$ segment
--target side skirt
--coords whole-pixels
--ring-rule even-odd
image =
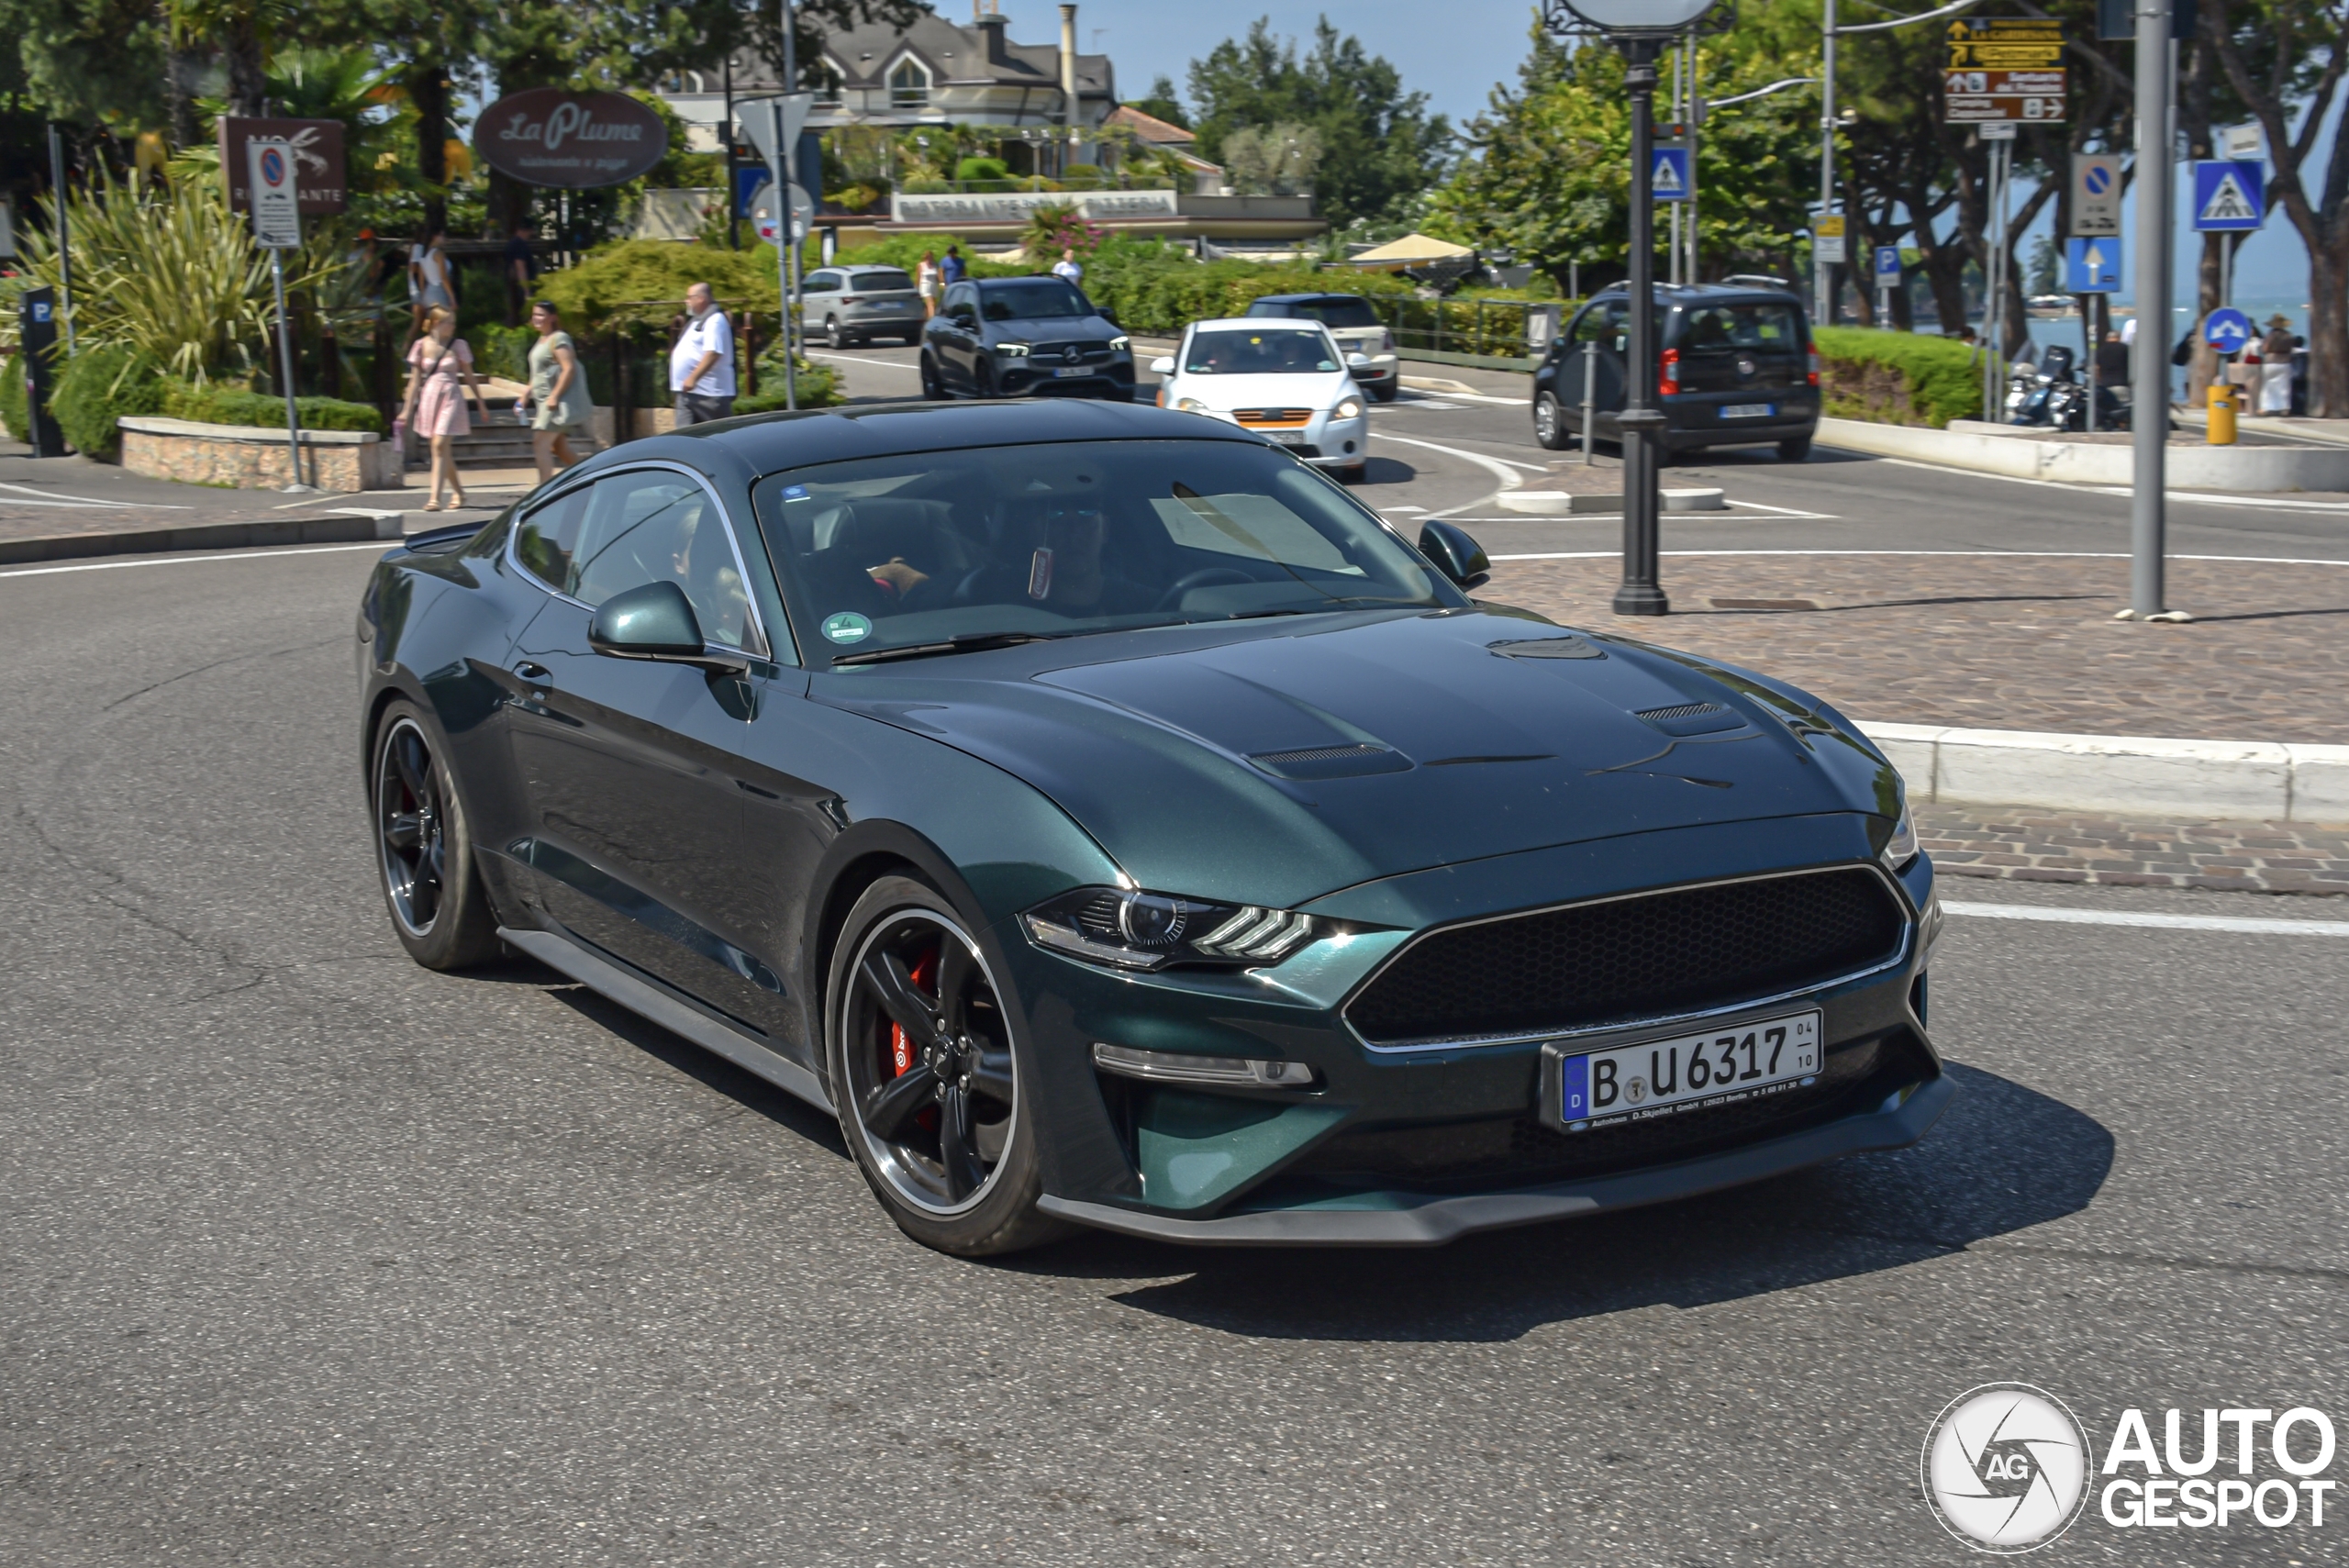
[[[807,1069],[675,999],[659,988],[614,963],[552,932],[500,927],[498,934],[503,940],[659,1025],[827,1112],[835,1110],[819,1079]]]

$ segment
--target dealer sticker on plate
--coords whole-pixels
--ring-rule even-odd
[[[1815,1010],[1599,1051],[1566,1055],[1563,1047],[1549,1047],[1556,1062],[1552,1111],[1564,1129],[1575,1132],[1785,1093],[1814,1083],[1820,1070],[1820,1013]]]
[[[1755,404],[1723,406],[1720,409],[1720,417],[1726,419],[1772,417],[1775,412],[1775,405],[1765,404]]]

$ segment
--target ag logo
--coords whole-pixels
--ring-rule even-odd
[[[2074,1416],[2054,1396],[2029,1385],[1998,1383],[1970,1389],[1944,1408],[1930,1429],[1920,1462],[1923,1489],[1938,1518],[1959,1540],[1978,1550],[2004,1555],[2032,1551],[2055,1539],[2075,1520],[2085,1500],[2087,1462],[2086,1436]]]

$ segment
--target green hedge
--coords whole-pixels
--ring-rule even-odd
[[[1952,419],[1978,417],[1981,403],[1981,364],[1976,350],[1954,339],[1869,328],[1819,327],[1813,332],[1821,359],[1825,413],[1831,416],[1882,423],[1944,428]]]
[[[846,402],[846,398],[840,386],[840,375],[836,367],[799,359],[794,382],[798,406],[801,409],[826,407]],[[733,410],[739,415],[783,410],[787,406],[784,364],[780,354],[771,348],[758,359],[760,393],[738,396]]]
[[[265,428],[282,428],[286,418],[284,398],[217,384],[199,388],[183,382],[168,381],[162,384],[162,413],[172,417],[204,423]],[[383,417],[373,406],[313,395],[295,399],[300,423],[306,429],[387,432]]]
[[[674,312],[682,315],[685,289],[694,282],[706,282],[727,306],[773,313],[779,307],[778,253],[766,243],[740,251],[676,241],[634,240],[596,248],[575,265],[541,276],[538,293],[559,307],[563,327],[576,338],[603,335],[621,306],[674,304]]]
[[[120,452],[119,417],[152,415],[161,411],[165,398],[161,368],[152,358],[128,346],[111,345],[91,348],[68,361],[54,388],[50,407],[66,439],[82,454],[102,462],[117,462]]]
[[[0,420],[5,420],[7,433],[12,439],[28,443],[31,439],[29,406],[24,363],[19,353],[12,353],[0,360]]]

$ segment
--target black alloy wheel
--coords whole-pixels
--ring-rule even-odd
[[[1570,437],[1564,427],[1562,411],[1555,396],[1547,390],[1537,394],[1533,413],[1534,428],[1538,443],[1545,449],[1554,450],[1564,450],[1570,445]]]
[[[919,357],[918,371],[921,395],[925,401],[945,401],[948,395],[938,373],[934,359],[925,349]]]
[[[495,958],[500,950],[495,919],[482,884],[461,801],[417,709],[402,701],[387,709],[378,728],[370,785],[382,886],[397,938],[415,961],[428,968],[450,971]]]
[[[1034,1207],[1041,1184],[1030,1107],[1025,1103],[1009,1025],[987,962],[950,903],[925,884],[888,876],[867,890],[849,917],[830,966],[828,1053],[830,1084],[846,1140],[877,1197],[907,1233],[933,1248],[967,1256],[1007,1251],[1053,1238],[1065,1229]]]

